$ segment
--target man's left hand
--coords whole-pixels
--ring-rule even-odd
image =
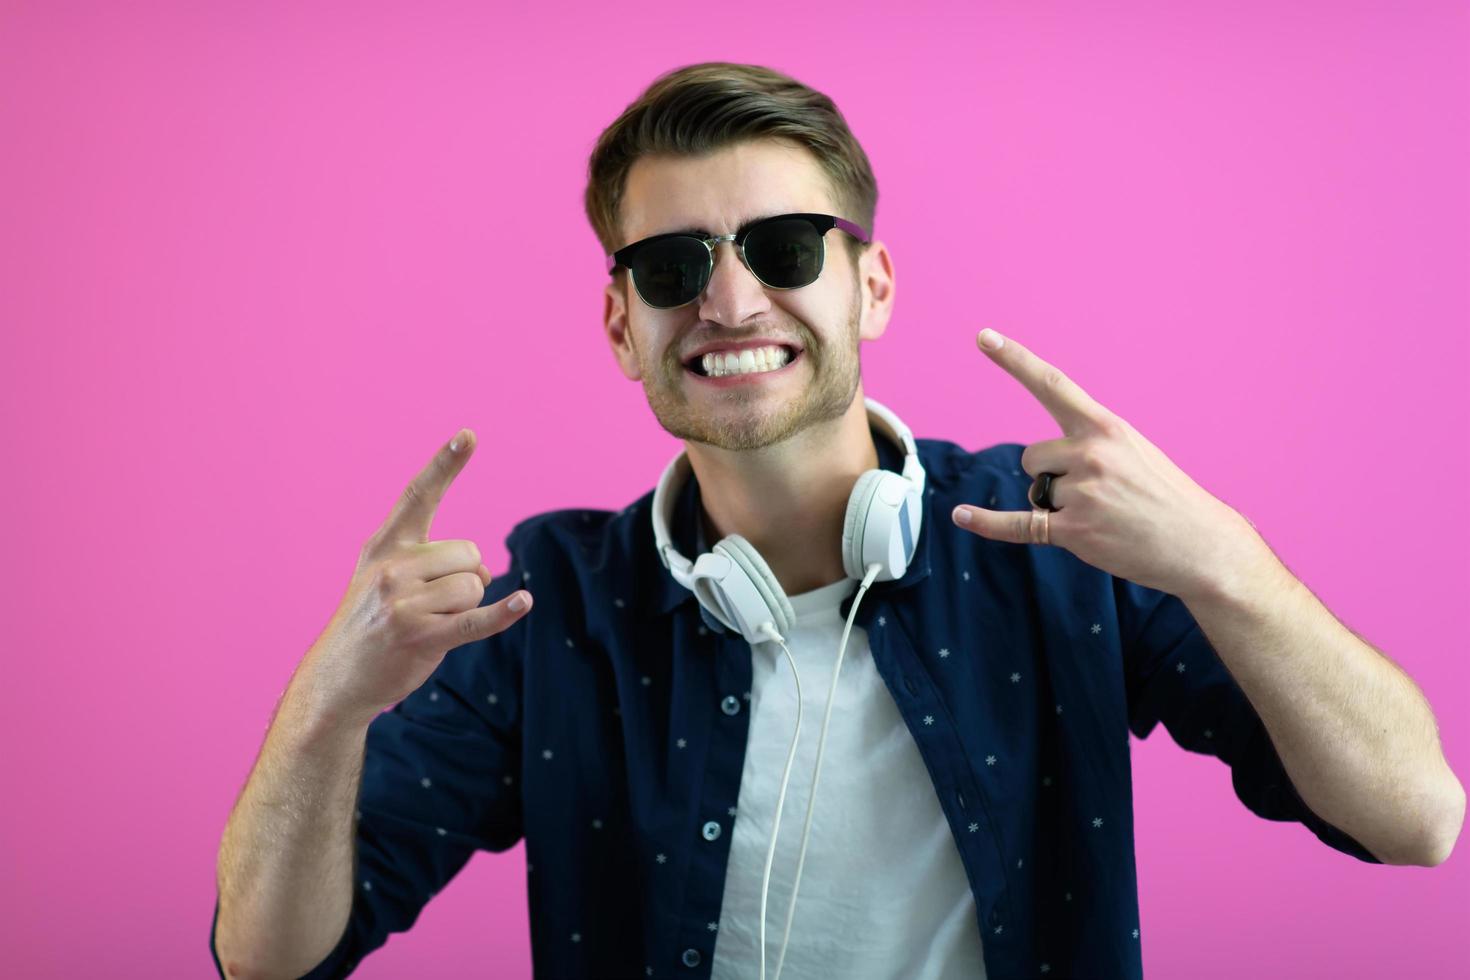
[[[1050,497],[1055,510],[1048,515],[1050,544],[1063,547],[1087,563],[1120,578],[1182,597],[1210,591],[1224,576],[1236,574],[1242,563],[1260,559],[1269,549],[1245,517],[1203,489],[1125,420],[1100,405],[1062,372],[1010,338],[1003,338],[1001,348],[992,351],[979,341],[995,333],[983,330],[976,340],[982,352],[1026,387],[1060,425],[1064,437],[1030,445],[1021,454],[1022,468],[1034,479],[1044,472],[1054,474]],[[1015,543],[1031,543],[1032,511],[996,511],[963,504],[954,511],[956,525],[986,538]],[[967,525],[957,520],[962,511],[971,515]]]

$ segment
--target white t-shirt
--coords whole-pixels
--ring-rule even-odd
[[[782,978],[973,980],[986,977],[973,897],[956,846],[919,751],[871,657],[866,632],[854,622],[842,663],[823,755],[817,796]],[[762,878],[780,784],[796,723],[796,688],[789,663],[777,642],[754,644],[749,733],[712,966],[713,980],[748,980],[759,977],[760,939],[758,926]],[[784,802],[766,909],[766,980],[773,980],[796,872],[821,727],[844,623],[838,606],[860,583],[846,579],[789,598],[797,619],[785,640],[799,670],[803,708],[799,741]]]

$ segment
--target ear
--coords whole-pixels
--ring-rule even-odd
[[[860,328],[859,337],[864,340],[876,340],[885,332],[893,308],[895,292],[895,279],[892,258],[882,241],[874,239],[864,248],[859,260],[857,273],[861,295]],[[855,246],[855,242],[849,241],[849,247]]]
[[[630,380],[641,380],[641,369],[629,333],[625,284],[627,280],[625,270],[612,278],[605,288],[604,319],[605,332],[614,356],[625,376]]]

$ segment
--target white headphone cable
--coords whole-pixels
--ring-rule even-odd
[[[774,818],[772,834],[764,870],[761,896],[759,925],[761,958],[760,963],[760,979],[765,979],[765,931],[768,888],[783,805],[792,765],[797,748],[801,725],[802,701],[799,677],[794,659],[773,624],[768,622],[759,628],[782,647],[791,666],[797,689],[797,723],[783,776]]]
[[[773,980],[779,980],[793,920],[795,904],[806,852],[827,731],[845,649],[858,606],[864,594],[874,580],[881,567],[878,563],[870,563],[854,599],[843,632],[838,656],[834,668],[818,746],[798,863],[777,965]],[[761,913],[761,978],[764,980],[765,943],[764,936],[766,893],[769,875],[770,859],[768,855],[767,880],[763,885]],[[778,825],[781,803],[778,799],[777,814]],[[785,777],[780,796],[785,794]],[[770,853],[774,854],[774,834]],[[800,709],[798,715],[798,734],[800,722]],[[798,698],[800,693],[798,682]]]

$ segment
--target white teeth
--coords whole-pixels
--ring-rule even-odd
[[[790,358],[785,348],[777,346],[769,346],[756,349],[747,349],[736,352],[717,352],[704,355],[702,359],[702,366],[708,376],[717,377],[735,374],[754,373],[779,369],[789,362]]]

